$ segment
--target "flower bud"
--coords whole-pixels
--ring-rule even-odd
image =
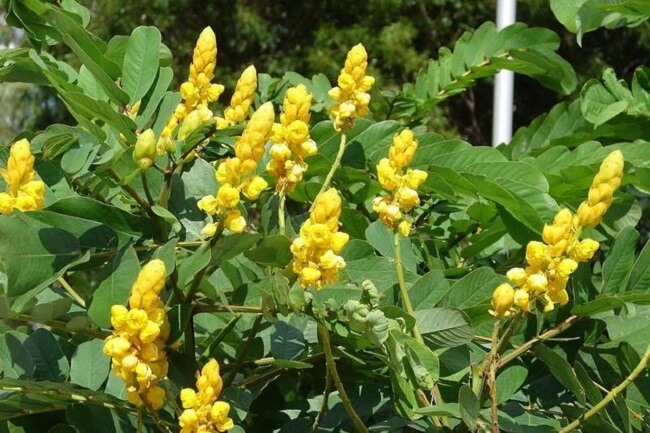
[[[515,289],[509,284],[505,283],[498,286],[495,290],[493,294],[491,303],[493,311],[499,316],[503,316],[507,314],[513,306]]]

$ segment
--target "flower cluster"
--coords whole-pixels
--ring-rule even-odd
[[[291,251],[294,257],[293,270],[298,276],[299,281],[303,288],[312,285],[319,289],[326,284],[338,281],[338,271],[346,266],[344,259],[338,255],[349,240],[348,234],[338,231],[339,219],[341,212],[341,199],[336,189],[332,188],[317,196],[308,220],[304,222],[300,230],[300,235],[292,242]]]
[[[402,236],[407,236],[410,232],[412,223],[406,214],[419,205],[420,201],[416,189],[427,179],[427,173],[421,170],[406,168],[411,162],[418,147],[418,143],[411,130],[407,129],[395,135],[389,151],[389,157],[381,159],[377,167],[378,179],[382,187],[392,194],[378,197],[373,200],[373,208],[378,213],[380,221],[387,227],[391,229],[397,229]]]
[[[112,305],[111,310],[111,323],[114,329],[113,334],[106,338],[103,351],[108,356],[112,357],[112,368],[116,375],[123,379],[126,385],[128,400],[133,404],[139,405],[147,404],[158,410],[163,406],[165,394],[164,389],[157,385],[157,381],[167,376],[168,364],[164,347],[170,331],[167,315],[159,295],[165,284],[166,271],[164,263],[160,260],[156,259],[147,263],[140,272],[132,288],[128,308],[123,305]]]
[[[0,214],[9,214],[15,209],[22,211],[28,211],[40,209],[44,206],[45,184],[41,181],[36,179],[37,174],[34,168],[34,163],[35,159],[30,150],[30,143],[25,139],[21,139],[12,145],[6,168],[0,168],[0,173],[7,185],[6,192],[0,192]]]
[[[217,127],[220,129],[244,121],[248,116],[250,107],[253,101],[254,94],[257,88],[257,73],[255,67],[252,65],[245,69],[236,84],[235,90],[231,99],[230,106],[225,109],[223,118],[216,117]]]
[[[375,80],[372,76],[366,75],[367,61],[367,52],[362,44],[357,44],[348,52],[344,67],[340,72],[337,82],[338,86],[334,87],[329,91],[329,95],[335,100],[335,104],[330,108],[330,113],[334,123],[334,127],[338,132],[349,129],[354,125],[355,118],[367,115],[370,98],[369,91],[374,84]]]
[[[264,189],[268,187],[267,181],[254,173],[264,153],[266,142],[270,135],[275,115],[271,102],[266,102],[252,116],[245,129],[235,144],[235,156],[222,161],[216,171],[216,178],[220,185],[216,194],[203,197],[198,203],[198,207],[210,215],[218,215],[223,221],[223,226],[236,233],[242,232],[247,224],[238,207],[240,200],[240,193],[250,200],[256,200]],[[211,223],[203,229],[204,236],[213,236],[217,229],[217,223]]]
[[[277,178],[276,187],[277,192],[284,191],[291,192],[297,183],[301,181],[305,170],[307,169],[306,158],[316,154],[318,148],[309,135],[309,124],[312,96],[303,84],[288,89],[285,95],[283,106],[283,112],[280,116],[280,123],[274,124],[271,140],[274,144],[270,148],[270,160],[266,168],[269,173]]]
[[[224,432],[234,427],[232,419],[228,416],[230,409],[229,404],[218,399],[222,390],[223,383],[219,370],[219,366],[216,360],[211,359],[203,368],[196,382],[196,391],[190,388],[181,389],[180,397],[184,410],[179,419],[179,424],[181,428],[181,433],[195,433]]]
[[[179,124],[194,110],[200,110],[200,119],[212,119],[212,113],[207,107],[210,102],[215,102],[224,90],[224,86],[210,82],[214,79],[214,71],[216,66],[217,46],[216,36],[210,27],[206,27],[201,33],[197,41],[193,54],[193,58],[189,72],[188,80],[182,84],[180,89],[183,100],[176,108],[160,135],[157,146],[158,154],[174,151],[174,146],[172,137]]]
[[[553,310],[555,302],[564,306],[570,298],[566,289],[569,277],[578,268],[578,263],[590,260],[599,247],[599,242],[588,238],[579,240],[583,228],[597,225],[611,203],[613,192],[620,186],[623,170],[623,154],[619,151],[614,151],[605,158],[591,186],[588,200],[582,203],[575,215],[568,209],[561,209],[554,218],[553,224],[545,226],[542,234],[543,242],[537,241],[529,242],[526,249],[527,268],[514,268],[507,272],[507,277],[516,286],[506,283],[499,285],[493,294],[491,314],[499,316],[509,316],[515,305],[525,311],[530,311],[534,301],[541,301],[544,311]]]

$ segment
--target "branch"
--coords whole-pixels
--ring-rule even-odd
[[[361,433],[370,433],[355,410],[343,386],[339,376],[333,356],[329,332],[325,325],[319,322],[317,326],[321,339],[326,360],[327,366],[332,376],[333,382],[339,393],[342,403],[356,430]]]
[[[625,380],[620,384],[614,388],[598,403],[591,409],[559,431],[559,433],[565,433],[570,432],[595,415],[609,404],[613,400],[643,372],[647,367],[649,361],[650,363],[650,345],[649,345],[639,363]]]

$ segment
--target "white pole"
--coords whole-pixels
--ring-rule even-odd
[[[495,78],[493,105],[493,122],[492,145],[495,147],[502,143],[511,141],[512,135],[513,100],[514,82],[514,75],[512,71],[503,70],[498,73]],[[497,0],[497,12],[496,25],[499,30],[514,23],[516,19],[516,0]]]

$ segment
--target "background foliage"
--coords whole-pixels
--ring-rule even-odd
[[[592,407],[634,370],[647,348],[650,322],[650,254],[643,218],[650,182],[650,83],[647,67],[647,11],[632,0],[616,10],[567,8],[559,2],[524,4],[522,24],[500,32],[485,22],[494,15],[489,2],[332,2],[309,4],[214,2],[93,2],[88,16],[74,1],[61,1],[61,8],[37,0],[6,2],[7,21],[26,30],[25,47],[0,53],[0,81],[45,86],[47,90],[27,90],[24,109],[34,123],[19,120],[17,133],[30,138],[38,154],[37,171],[48,187],[45,209],[0,217],[0,257],[3,262],[0,337],[0,432],[133,432],[136,411],[124,401],[124,385],[113,375],[100,347],[109,327],[109,306],[125,301],[142,262],[160,257],[170,272],[167,288],[173,340],[183,342],[170,353],[169,393],[173,397],[194,379],[195,370],[213,356],[221,362],[237,431],[292,431],[353,431],[338,391],[326,392],[324,354],[316,323],[329,327],[342,381],[358,414],[372,431],[477,431],[488,425],[490,400],[474,384],[473,370],[487,357],[493,320],[487,312],[491,295],[507,269],[523,261],[525,243],[536,238],[561,206],[575,208],[583,199],[600,162],[611,150],[622,149],[626,162],[623,186],[601,226],[588,232],[603,245],[594,262],[579,267],[570,284],[571,303],[546,315],[531,315],[514,329],[497,382],[501,431],[556,431]],[[236,129],[213,134],[203,156],[175,171],[168,201],[147,207],[133,198],[146,195],[141,177],[127,177],[136,167],[119,142],[120,133],[132,145],[137,131],[149,125],[159,133],[179,97],[172,91],[184,78],[199,22],[214,25],[220,41],[218,77],[230,90],[239,71],[252,62],[262,74],[256,103],[271,100],[278,107],[288,84],[305,83],[315,97],[311,135],[319,149],[299,187],[289,197],[289,239],[297,231],[335,156],[339,140],[326,114],[327,94],[347,48],[362,39],[372,56],[372,71],[379,77],[369,119],[360,119],[348,136],[348,147],[334,181],[345,201],[341,227],[353,238],[343,254],[347,264],[341,282],[305,297],[286,273],[289,240],[277,232],[277,198],[267,191],[249,212],[254,231],[221,237],[212,249],[198,238],[205,221],[195,202],[216,189],[211,163],[229,154]],[[394,134],[404,126],[414,127],[421,145],[412,166],[429,172],[414,234],[400,243],[403,270],[415,311],[413,317],[402,310],[391,234],[377,221],[370,202],[380,189],[374,173]],[[489,79],[502,67],[518,72],[518,122],[522,125],[511,142],[497,149],[484,147],[489,116]],[[644,375],[584,426],[584,431],[647,431],[650,412],[649,378]],[[145,90],[129,87],[119,35],[128,35],[140,24],[159,26],[162,36],[159,59],[135,71],[152,78]],[[392,328],[358,326],[344,308],[352,300],[381,311]],[[144,178],[156,198],[171,180],[154,169]],[[134,121],[122,114],[122,106],[143,96],[143,107]],[[162,414],[163,422],[173,427],[178,401],[172,397]],[[439,401],[418,402],[417,391],[428,393],[436,383]],[[178,302],[192,291],[194,274],[206,268],[195,295]],[[75,288],[82,300],[71,300],[59,277]],[[199,134],[178,144],[187,150],[206,137]],[[426,344],[419,344],[409,333],[417,322]],[[448,427],[436,426],[431,417],[445,417]],[[560,36],[534,24],[545,24],[562,32]],[[48,115],[47,120],[34,109],[34,100]],[[156,431],[149,418],[143,429]],[[575,27],[576,17],[590,26]]]

